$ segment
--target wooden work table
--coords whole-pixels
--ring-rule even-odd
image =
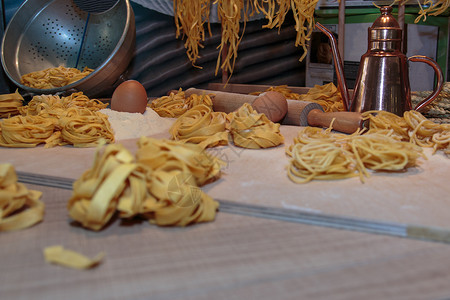
[[[243,150],[227,146],[214,151],[218,156],[230,158],[221,179],[204,187],[206,192],[220,201],[221,207],[214,222],[179,228],[161,228],[146,222],[124,223],[117,219],[101,232],[93,232],[77,226],[68,217],[66,206],[72,192],[66,187],[58,188],[27,183],[28,188],[42,191],[46,209],[44,221],[30,229],[0,234],[0,299],[298,299],[443,299],[450,296],[450,246],[447,235],[450,230],[448,195],[450,191],[448,180],[450,162],[441,154],[431,156],[418,167],[402,174],[375,174],[363,184],[358,178],[329,182],[313,182],[302,186],[288,181],[284,167],[288,163],[283,146],[266,150]],[[1,162],[12,162],[18,171],[46,176],[63,177],[69,184],[91,165],[95,149],[77,149],[70,147],[42,148],[32,149],[0,149]],[[96,268],[83,272],[45,263],[42,251],[46,246],[60,245],[91,257],[104,250],[106,259]],[[421,240],[393,229],[407,229],[409,225],[443,230],[443,241],[438,242],[430,235]],[[283,126],[282,131],[288,146],[299,128]],[[136,150],[136,140],[127,140],[122,143],[132,151]]]
[[[269,299],[444,299],[450,295],[450,245],[381,235],[341,230],[225,213],[219,213],[214,222],[182,228],[162,228],[145,223],[122,224],[117,220],[101,232],[93,232],[71,225],[66,212],[65,203],[71,192],[67,190],[29,185],[29,188],[43,190],[43,200],[46,204],[46,215],[43,223],[26,230],[1,234],[0,296],[2,300],[38,299]],[[80,271],[47,264],[42,255],[43,247],[58,244],[91,256],[105,250],[106,257],[102,264],[92,270]]]

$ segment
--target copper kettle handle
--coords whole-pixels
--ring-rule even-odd
[[[422,62],[426,63],[431,66],[434,70],[437,77],[437,84],[432,94],[430,95],[419,103],[414,109],[414,110],[419,111],[432,102],[438,96],[442,89],[444,80],[441,68],[439,66],[435,61],[428,57],[420,55],[415,55],[408,58],[408,61],[417,62]]]

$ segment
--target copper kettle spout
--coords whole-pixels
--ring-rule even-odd
[[[346,82],[343,69],[343,65],[342,60],[337,46],[337,42],[332,32],[328,30],[325,26],[317,22],[315,26],[321,31],[329,38],[331,46],[335,67],[338,87],[341,93],[343,99],[343,103],[345,111],[348,111],[351,106],[351,102]]]

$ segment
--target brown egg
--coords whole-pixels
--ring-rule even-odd
[[[287,101],[284,95],[278,92],[272,91],[267,92],[263,93],[257,98],[256,98],[252,104],[252,106],[256,111],[260,113],[264,113],[267,117],[267,118],[273,122],[278,122],[282,120],[286,114],[288,110],[288,106]]]
[[[146,110],[148,100],[147,99],[147,94],[146,90],[143,85],[139,82],[135,80],[129,80],[120,84],[115,90],[112,96],[111,101],[111,109],[117,111],[121,112],[140,113],[144,113]]]

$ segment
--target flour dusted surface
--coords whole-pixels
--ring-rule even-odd
[[[169,118],[162,118],[155,112],[151,108],[147,108],[145,114],[137,113],[120,112],[109,109],[103,109],[99,111],[108,116],[108,119],[114,132],[116,141],[141,137],[142,136],[150,136],[156,134],[167,132],[175,121],[175,119]]]

